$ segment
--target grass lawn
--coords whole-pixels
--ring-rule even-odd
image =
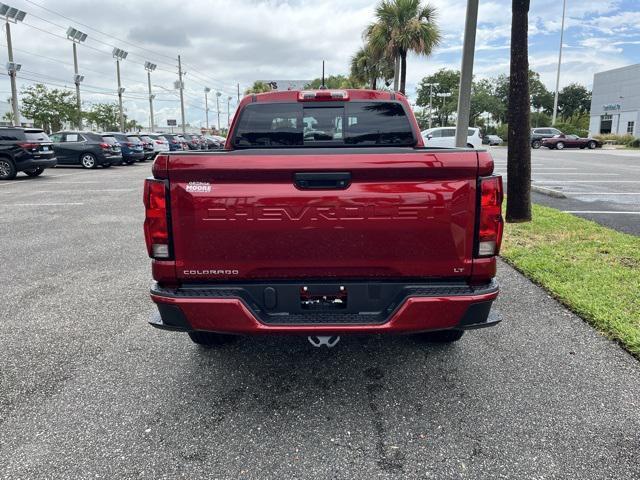
[[[609,337],[616,340],[640,360],[640,238],[612,230],[597,224],[551,208],[533,205],[533,222],[520,224],[506,224],[501,256],[509,263],[535,282],[542,286],[560,301]]]

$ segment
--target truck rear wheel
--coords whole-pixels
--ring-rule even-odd
[[[431,343],[449,343],[454,342],[460,340],[464,333],[464,330],[442,330],[441,331],[429,332],[416,335],[422,340]]]
[[[228,335],[206,332],[189,332],[188,334],[192,341],[197,344],[209,348],[224,345],[232,342],[236,340],[236,336],[232,335]]]

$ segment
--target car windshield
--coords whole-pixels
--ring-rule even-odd
[[[102,136],[102,140],[106,143],[111,144],[109,145],[114,145],[118,144],[118,142],[114,136]]]
[[[26,140],[33,141],[48,142],[51,140],[50,139],[47,134],[43,131],[24,131]]]

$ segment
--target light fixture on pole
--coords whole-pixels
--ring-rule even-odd
[[[216,92],[216,96],[217,116],[217,128],[219,132],[220,130],[220,111],[219,100],[222,94],[220,91]]]
[[[14,62],[10,27],[10,23],[16,23],[23,21],[26,16],[26,12],[7,5],[3,3],[0,3],[0,18],[4,19],[6,23],[5,27],[7,40],[8,56],[7,70],[10,78],[12,99],[13,119],[13,124],[19,126],[21,125],[16,84],[16,75],[22,66],[19,64]]]
[[[155,129],[154,128],[153,100],[156,96],[152,94],[151,83],[151,74],[157,67],[157,65],[147,61],[145,61],[144,67],[147,72],[148,82],[149,101],[150,113],[150,130],[152,133]]]
[[[204,87],[205,101],[205,108],[206,124],[206,128],[208,131],[209,127],[209,119],[208,115],[209,111],[208,106],[208,93],[212,90],[208,87]]]
[[[433,88],[439,86],[439,83],[427,83],[423,85],[430,88],[429,89],[429,113],[428,128],[432,128],[432,115],[433,109],[432,102],[433,92]]]
[[[81,97],[80,96],[80,84],[85,76],[79,75],[78,70],[77,47],[77,43],[83,43],[88,35],[72,27],[67,28],[67,38],[72,41],[73,49],[74,71],[74,81],[76,88],[76,98],[78,114],[77,125],[78,129],[82,129]]]
[[[183,75],[187,73],[182,71],[181,58],[178,54],[178,68],[179,80],[174,83],[175,88],[179,89],[180,97],[181,111],[182,133],[186,134],[185,114],[184,103],[184,83],[182,79]]]
[[[129,53],[125,51],[118,48],[114,48],[112,54],[116,60],[117,72],[118,95],[119,105],[119,117],[120,131],[123,132],[125,131],[124,118],[122,96],[125,90],[121,85],[120,70],[120,61],[126,59]]]
[[[229,128],[230,124],[230,102],[232,98],[231,96],[228,96],[227,101],[227,128]]]
[[[561,30],[559,52],[557,71],[556,82],[555,94],[554,99],[554,105],[552,119],[552,125],[555,125],[557,116],[558,104],[559,89],[560,75],[562,56],[562,52],[564,31],[565,18],[566,8],[566,0],[563,0],[563,9],[561,25]]]

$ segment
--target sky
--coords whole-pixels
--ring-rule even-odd
[[[78,46],[79,71],[85,78],[82,85],[83,108],[88,108],[94,102],[117,102],[115,63],[111,53],[114,46],[128,51],[129,55],[121,64],[125,108],[128,116],[148,126],[149,111],[145,60],[158,64],[152,75],[155,123],[165,125],[168,118],[180,120],[179,99],[173,83],[177,78],[177,54],[181,55],[185,77],[186,122],[202,127],[206,124],[204,90],[209,87],[209,125],[217,124],[215,92],[219,92],[220,124],[224,127],[227,122],[227,102],[232,116],[236,104],[237,84],[243,92],[254,80],[312,79],[320,76],[322,59],[326,60],[327,74],[348,73],[349,58],[362,44],[362,30],[373,21],[376,2],[361,0],[190,0],[181,4],[166,0],[103,0],[99,3],[85,0],[9,0],[9,5],[28,12],[24,22],[11,26],[14,60],[22,65],[17,86],[41,82],[53,87],[74,87],[72,45],[66,37],[66,28],[72,26],[88,34],[86,42]],[[591,88],[594,73],[640,62],[640,0],[568,0],[560,87],[576,81]],[[437,20],[443,34],[442,43],[430,57],[409,57],[407,74],[407,95],[414,100],[416,87],[422,78],[442,68],[460,68],[466,0],[428,0],[438,11]],[[474,71],[475,77],[491,77],[508,72],[511,11],[511,0],[480,0]],[[551,91],[555,88],[563,0],[531,0],[529,31],[530,64]],[[0,78],[0,95],[10,96],[9,78],[5,75]],[[7,61],[6,38],[3,30],[0,48],[3,63]]]

